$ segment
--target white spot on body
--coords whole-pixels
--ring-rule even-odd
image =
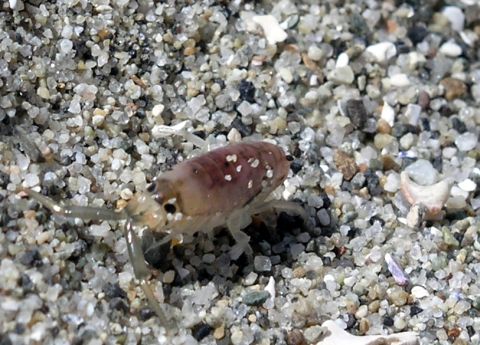
[[[236,170],[239,174],[241,172],[242,168],[242,166],[240,165],[236,167]]]
[[[179,212],[178,212],[176,213],[175,214],[174,220],[176,221],[179,221],[183,219],[183,213]]]
[[[228,155],[226,156],[226,160],[227,162],[231,162],[235,163],[237,160],[237,155],[235,154],[231,154],[233,155]]]
[[[270,169],[266,171],[266,177],[268,178],[272,178],[273,176],[273,170]]]
[[[231,181],[232,180],[232,176],[228,174],[226,175],[224,176],[226,177],[224,177],[226,181]]]
[[[248,186],[248,189],[251,189],[253,186],[253,180],[249,180],[248,184],[247,188]]]
[[[260,163],[258,159],[254,159],[251,163],[250,166],[253,168],[255,168],[259,166],[259,162]]]

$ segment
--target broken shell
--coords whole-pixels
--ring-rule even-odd
[[[386,263],[387,263],[387,267],[389,271],[392,275],[395,281],[398,285],[403,286],[407,285],[409,282],[409,278],[400,265],[389,253],[387,253],[384,258]]]
[[[373,345],[378,344],[401,345],[418,345],[419,342],[417,334],[413,332],[405,332],[388,335],[377,335],[355,336],[350,334],[341,328],[332,320],[328,320],[321,325],[325,330],[322,336],[322,340],[316,345],[338,345],[342,344],[355,345]]]
[[[281,26],[278,21],[274,16],[270,15],[256,15],[251,19],[262,28],[265,36],[269,44],[273,45],[277,43],[285,41],[288,36]]]
[[[401,183],[400,188],[403,195],[410,205],[417,205],[421,204],[425,206],[427,210],[427,218],[432,218],[439,214],[441,210],[448,198],[450,191],[452,185],[448,179],[445,179],[435,184],[427,186],[422,186],[415,183],[411,180],[407,172],[401,172]]]

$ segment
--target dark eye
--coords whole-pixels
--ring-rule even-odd
[[[152,183],[147,187],[147,191],[151,193],[153,193],[155,191],[156,187],[156,183]]]
[[[176,208],[174,204],[168,203],[164,205],[164,210],[168,213],[172,214],[176,212]]]

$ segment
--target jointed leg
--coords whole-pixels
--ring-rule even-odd
[[[309,219],[305,210],[302,206],[292,201],[280,200],[272,200],[262,204],[257,207],[252,207],[252,214],[259,214],[273,209],[281,212],[285,212],[291,215],[297,216],[301,217],[305,225],[308,225]]]
[[[243,253],[250,257],[253,255],[253,251],[249,243],[250,237],[244,232],[242,230],[250,221],[250,216],[246,214],[242,213],[241,214],[233,215],[227,220],[227,227],[230,232],[236,243],[232,248],[230,252],[230,256],[232,260],[236,260]],[[244,218],[248,216],[248,220]]]
[[[159,318],[162,325],[172,327],[171,323],[167,320],[166,312],[158,302],[149,283],[148,279],[150,275],[150,272],[145,262],[144,254],[143,253],[140,238],[135,234],[135,229],[130,220],[126,222],[125,231],[125,236],[127,244],[128,252],[135,276],[143,290],[151,308],[153,309]]]
[[[70,205],[61,205],[52,199],[30,189],[23,189],[28,195],[55,214],[61,216],[71,218],[78,218],[92,220],[119,220],[126,219],[126,214],[123,212],[119,212],[105,208]]]
[[[201,149],[206,152],[209,150],[207,142],[198,136],[190,132],[185,128],[190,121],[183,121],[173,126],[167,126],[163,125],[155,127],[155,135],[162,137],[165,137],[175,135],[180,136],[184,138],[192,143]]]

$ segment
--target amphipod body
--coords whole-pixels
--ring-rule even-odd
[[[149,189],[149,193],[137,194],[136,199],[131,201],[126,211],[137,223],[142,224],[155,231],[165,231],[173,235],[189,234],[199,231],[208,231],[226,223],[234,235],[240,225],[234,226],[256,211],[255,207],[260,207],[268,195],[284,181],[288,174],[290,163],[280,147],[264,142],[244,142],[220,148],[181,163],[159,176]]]
[[[150,303],[163,322],[167,322],[164,311],[156,300],[148,284],[149,271],[146,265],[138,233],[145,229],[166,234],[165,241],[200,231],[207,232],[219,226],[226,225],[237,243],[237,256],[243,251],[252,252],[248,243],[249,237],[240,231],[250,223],[251,215],[273,208],[289,211],[304,216],[303,210],[297,205],[283,200],[266,201],[267,197],[284,181],[288,174],[290,163],[282,149],[275,145],[265,142],[242,142],[216,149],[178,164],[171,170],[160,174],[146,192],[137,193],[129,202],[126,208],[120,211],[112,211],[100,208],[60,205],[38,193],[28,190],[26,192],[55,213],[63,216],[90,219],[110,219],[117,220],[126,219],[125,232],[129,254],[136,277],[140,282]]]

